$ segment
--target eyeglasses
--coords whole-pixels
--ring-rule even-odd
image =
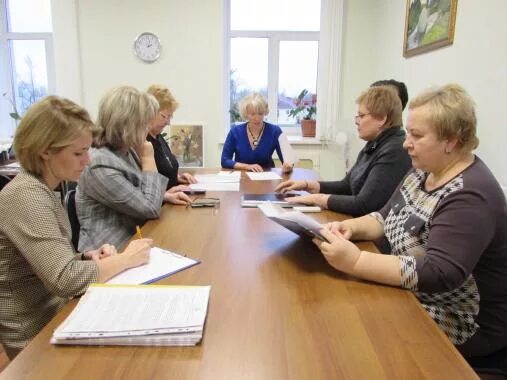
[[[164,120],[169,120],[173,118],[173,113],[172,113],[168,115],[165,114],[161,112],[158,113],[163,117]]]
[[[358,119],[362,120],[365,116],[369,115],[372,113],[367,113],[361,114],[363,113],[359,113],[353,117],[357,120]]]

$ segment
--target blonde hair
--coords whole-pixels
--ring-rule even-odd
[[[372,116],[378,118],[386,117],[386,121],[384,125],[386,128],[402,126],[402,105],[396,89],[389,85],[390,86],[378,86],[370,87],[366,90],[356,99],[356,103],[359,104],[364,105]]]
[[[434,128],[440,141],[441,140],[457,138],[459,147],[467,151],[471,151],[478,147],[479,143],[476,133],[477,120],[475,110],[475,103],[463,87],[457,84],[448,84],[443,86],[427,89],[409,102],[409,109],[414,109],[423,106],[428,107],[427,120]]]
[[[126,147],[131,148],[142,143],[144,141],[147,129],[149,124],[156,115],[159,109],[159,105],[155,97],[147,93],[140,91],[133,87],[127,86],[123,86],[112,89],[103,96],[100,102],[97,121],[97,125],[101,130],[94,144],[97,147],[107,146],[115,150],[118,150]]]
[[[247,120],[247,107],[250,106],[254,109],[255,112],[259,112],[265,115],[269,114],[269,107],[267,102],[263,96],[259,93],[255,92],[244,97],[240,100],[238,105],[238,109],[243,120]]]
[[[147,91],[147,92],[155,97],[158,102],[161,109],[167,109],[171,111],[169,112],[173,112],[178,108],[179,104],[168,88],[161,85],[154,84],[150,86]]]
[[[84,134],[92,135],[98,131],[85,109],[68,99],[55,96],[48,96],[33,104],[24,115],[16,131],[13,145],[17,159],[25,170],[37,176],[42,176],[44,165],[41,154],[48,151],[56,153],[68,146]]]

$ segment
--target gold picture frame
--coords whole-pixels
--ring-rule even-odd
[[[452,44],[454,40],[454,34],[456,18],[457,4],[458,0],[407,0],[406,7],[405,32],[404,39],[404,48],[403,53],[404,57],[409,57],[434,50]]]
[[[203,126],[199,124],[181,124],[173,125],[171,124],[169,128],[170,134],[165,137],[169,144],[172,151],[179,163],[180,167],[187,167],[191,168],[196,167],[204,167],[204,151],[203,130]]]

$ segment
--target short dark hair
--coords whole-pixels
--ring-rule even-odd
[[[388,79],[390,80],[380,80],[373,83],[372,83],[370,87],[375,86],[391,86],[396,87],[402,106],[402,110],[404,110],[408,102],[408,91],[406,85],[402,82],[397,81],[393,79]]]

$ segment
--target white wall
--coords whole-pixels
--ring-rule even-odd
[[[486,163],[503,185],[507,186],[507,130],[505,108],[507,89],[507,50],[504,45],[507,34],[507,25],[504,20],[507,13],[507,0],[489,0],[485,2],[470,0],[462,0],[458,1],[454,44],[444,48],[409,58],[402,58],[405,11],[405,3],[398,0],[382,0],[379,8],[376,47],[381,53],[378,57],[376,74],[384,79],[392,77],[404,81],[407,85],[411,97],[427,87],[454,82],[463,86],[476,101],[477,106],[479,146],[477,153]]]
[[[221,0],[153,0],[141,2],[137,0],[78,0],[78,14],[81,51],[82,81],[85,106],[95,115],[100,98],[110,87],[128,84],[144,90],[151,84],[158,83],[168,86],[180,103],[172,124],[191,122],[204,124],[205,160],[207,165],[219,163],[216,153],[217,134],[223,133],[224,118],[223,111],[223,6]],[[156,63],[145,64],[134,56],[132,47],[135,37],[146,30],[158,35],[162,43],[162,56]]]
[[[129,84],[143,89],[152,83],[161,83],[170,87],[181,104],[172,123],[192,122],[201,123],[205,126],[205,166],[219,166],[218,143],[223,140],[226,121],[224,114],[223,0],[147,0],[143,2],[135,0],[70,0],[77,3],[77,24],[83,100],[84,105],[95,115],[100,97],[109,88],[116,85]],[[345,0],[345,16],[341,100],[341,110],[345,128],[351,138],[350,156],[354,159],[364,143],[356,138],[353,116],[356,112],[355,100],[360,92],[375,80],[393,78],[405,81],[411,96],[431,85],[454,81],[463,85],[477,101],[481,145],[478,152],[500,180],[507,171],[507,130],[504,126],[503,97],[507,92],[507,51],[504,47],[507,26],[502,19],[507,12],[507,0],[489,0],[486,7],[482,2],[471,0],[459,0],[454,45],[407,59],[402,56],[406,1],[399,0]],[[162,58],[154,64],[146,64],[136,59],[132,52],[133,38],[143,31],[152,31],[161,38],[163,45]],[[332,146],[321,157],[320,167],[322,178],[337,178],[343,174],[341,149]],[[61,37],[62,31],[60,27],[55,33],[55,48],[60,61],[65,55],[58,43],[66,38],[72,39],[72,32]],[[80,83],[72,83],[77,74],[66,75],[62,87],[68,92],[79,91]],[[72,21],[66,21],[68,28],[73,29]],[[67,0],[52,0],[61,5]]]

